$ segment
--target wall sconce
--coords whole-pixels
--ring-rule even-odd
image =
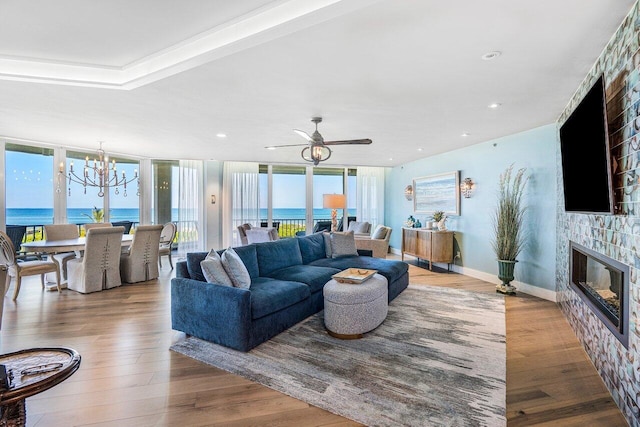
[[[215,195],[211,195],[211,204],[216,204],[216,197]]]
[[[410,183],[404,190],[404,194],[407,200],[409,200],[409,201],[413,199],[413,187]]]
[[[467,177],[463,181],[460,185],[460,189],[462,194],[465,198],[470,198],[472,193],[475,188],[475,184],[472,179]]]

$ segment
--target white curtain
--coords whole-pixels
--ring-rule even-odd
[[[384,224],[384,201],[385,171],[383,167],[357,167],[357,219],[362,222],[366,221],[370,223],[373,231],[377,224]]]
[[[249,223],[255,226],[259,224],[260,217],[259,212],[259,164],[247,162],[224,162],[223,171],[223,188],[222,192],[223,204],[222,221],[223,225],[222,236],[224,247],[233,246],[238,246],[241,244],[237,229],[238,226],[245,223]]]
[[[205,240],[204,219],[203,182],[203,162],[194,160],[179,160],[179,202],[178,225],[177,235],[178,237],[178,258],[185,258],[187,253],[192,252],[204,251],[204,238]]]

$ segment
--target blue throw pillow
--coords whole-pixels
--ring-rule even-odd
[[[326,257],[326,252],[323,232],[319,232],[306,236],[299,236],[297,239],[300,249],[303,264],[307,264],[316,260]]]
[[[193,253],[187,253],[186,260],[187,270],[191,279],[202,281],[206,283],[206,279],[203,274],[200,263],[208,256],[208,252],[195,252]]]

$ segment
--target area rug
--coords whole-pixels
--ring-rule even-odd
[[[379,327],[358,340],[341,340],[329,336],[324,328],[322,311],[246,353],[237,351],[192,337],[183,339],[172,346],[173,350],[281,392],[315,406],[369,426],[506,426],[506,354],[504,297],[439,287],[411,286],[389,304],[388,317]]]

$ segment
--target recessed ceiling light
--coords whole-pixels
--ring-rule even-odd
[[[394,158],[389,158],[390,161],[394,160],[392,159]]]
[[[498,58],[501,54],[501,52],[499,51],[490,51],[492,52],[488,52],[481,56],[482,59],[485,60],[492,60]]]
[[[270,150],[274,150],[277,148],[273,146],[269,146],[264,148],[266,148],[266,149]]]
[[[224,133],[218,133],[217,132],[216,137],[221,138],[225,138],[228,136]]]
[[[470,135],[469,133],[465,132],[464,131],[461,135],[462,137],[466,137]]]
[[[501,104],[499,103],[492,103],[488,105],[488,109],[489,108],[495,109],[501,106]]]
[[[423,148],[419,148],[416,150],[420,151],[423,151]]]

